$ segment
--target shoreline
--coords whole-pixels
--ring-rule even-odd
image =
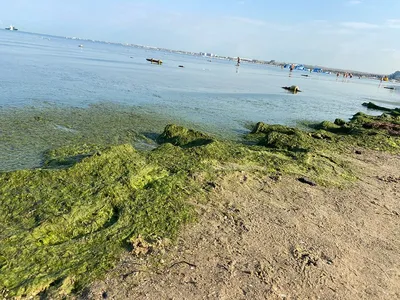
[[[139,151],[123,141],[135,137],[135,132],[129,132],[115,146],[90,144],[73,144],[44,153],[44,163],[40,169],[0,173],[0,192],[3,230],[1,234],[0,265],[3,273],[0,277],[0,289],[6,291],[4,296],[25,296],[63,297],[80,291],[113,267],[122,253],[138,256],[167,249],[178,240],[183,226],[190,226],[200,217],[199,207],[212,211],[212,199],[226,180],[239,173],[242,181],[233,183],[229,188],[233,191],[245,182],[263,178],[277,182],[297,177],[296,188],[339,189],[348,187],[358,182],[362,177],[358,168],[354,168],[354,156],[361,156],[372,151],[393,152],[392,160],[400,153],[400,115],[397,110],[388,109],[382,116],[374,116],[358,113],[348,122],[338,119],[333,122],[326,121],[313,126],[312,131],[308,132],[280,125],[256,124],[251,132],[240,142],[221,140],[206,134],[173,124],[166,126],[162,134],[157,137],[158,146],[150,151]],[[232,219],[235,225],[244,229],[234,210],[228,217]],[[306,265],[315,261],[310,251],[306,256]],[[300,253],[311,249],[296,250],[294,256],[303,259]],[[14,255],[17,245],[25,245],[18,255]],[[35,267],[31,268],[31,260],[35,261]],[[47,122],[39,117],[36,122]],[[292,181],[288,190],[295,185]]]
[[[236,121],[237,125],[233,128],[222,124],[210,124],[203,122],[193,121],[165,112],[158,112],[151,107],[143,106],[133,106],[108,102],[100,102],[83,107],[68,106],[51,103],[43,103],[38,106],[8,107],[0,112],[0,172],[36,168],[40,168],[43,162],[43,153],[61,147],[85,144],[110,145],[117,145],[125,143],[130,143],[139,150],[152,149],[157,146],[155,139],[163,130],[166,125],[172,123],[205,132],[221,140],[241,141],[243,137],[250,132],[256,123],[252,121]],[[299,119],[285,126],[295,127],[304,130],[313,130],[309,125],[320,123],[320,121],[304,119]],[[371,113],[376,114],[374,110],[368,109]],[[366,109],[361,106],[359,107],[365,111]]]
[[[128,43],[116,42],[112,42],[75,37],[63,36],[52,35],[41,33],[30,32],[18,30],[21,33],[44,36],[49,37],[71,40],[84,41],[94,43],[107,44],[146,50],[155,51],[166,53],[171,53],[196,57],[201,57],[207,59],[213,59],[231,61],[236,62],[237,57],[217,55],[209,56],[204,55],[205,53],[181,50],[167,49],[167,48],[136,44]],[[368,79],[374,79],[378,80],[383,77],[387,75],[393,75],[374,72],[369,72],[352,70],[348,69],[341,69],[330,67],[324,67],[319,65],[305,64],[304,66],[308,68],[321,68],[328,72],[334,73],[339,72],[343,74],[345,72],[354,74],[356,76],[361,76]],[[242,62],[253,64],[267,65],[279,67],[289,64],[292,64],[292,62],[277,62],[274,60],[265,61],[260,59],[242,58]],[[397,79],[396,82],[400,82]],[[6,31],[5,29],[2,30]]]

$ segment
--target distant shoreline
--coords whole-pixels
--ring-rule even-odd
[[[167,48],[144,45],[136,44],[132,43],[112,42],[107,41],[84,38],[65,36],[52,35],[48,34],[32,32],[18,30],[18,32],[26,33],[31,34],[36,34],[44,36],[62,38],[83,41],[87,41],[99,43],[104,43],[108,44],[119,45],[137,48],[159,51],[180,54],[202,57],[218,59],[233,61],[237,61],[237,57],[231,56],[215,55],[211,53],[196,52],[190,51],[169,49]],[[320,68],[327,72],[336,73],[342,73],[346,72],[351,73],[355,76],[367,77],[373,79],[379,79],[388,74],[379,73],[371,72],[365,72],[347,69],[343,69],[333,68],[316,65],[303,64],[305,67],[313,69],[314,68]],[[256,59],[246,58],[241,58],[242,62],[271,65],[280,67],[287,64],[291,64],[294,62],[278,62],[274,60],[268,60],[270,61]],[[202,55],[204,54],[211,54],[209,55]],[[296,65],[299,63],[293,63]],[[2,29],[5,31],[7,29]]]

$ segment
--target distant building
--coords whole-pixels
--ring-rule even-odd
[[[199,54],[200,56],[211,57],[215,57],[216,55],[212,53],[210,53],[200,52]]]

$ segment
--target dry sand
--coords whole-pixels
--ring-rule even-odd
[[[129,254],[124,255],[116,268],[107,274],[103,280],[94,283],[84,291],[80,298],[91,299],[400,299],[400,156],[364,150],[360,155],[355,154],[349,157],[360,179],[350,186],[339,188],[312,186],[299,182],[296,177],[284,176],[280,178],[256,178],[244,172],[238,172],[222,179],[217,184],[207,204],[196,204],[200,213],[199,221],[183,229],[178,242],[167,250],[141,259]]]

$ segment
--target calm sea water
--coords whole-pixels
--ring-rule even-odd
[[[134,106],[147,106],[152,109],[180,118],[187,119],[195,123],[210,123],[234,129],[240,129],[244,122],[255,121],[293,125],[299,120],[331,120],[337,117],[347,119],[358,111],[363,111],[361,103],[369,101],[395,106],[400,104],[400,94],[379,87],[379,81],[354,78],[345,82],[341,78],[337,81],[334,75],[312,73],[309,78],[301,76],[305,72],[295,71],[289,78],[289,72],[276,67],[243,63],[238,70],[232,62],[216,60],[209,61],[205,58],[138,49],[128,46],[76,40],[19,32],[12,32],[0,30],[0,107],[34,105],[42,101],[73,106],[85,106],[89,104],[104,101],[126,104]],[[297,84],[304,92],[296,95],[289,94],[280,87]],[[144,60],[151,57],[164,60],[163,66],[152,65]],[[84,48],[79,48],[78,44],[83,44]],[[186,68],[177,68],[182,64]]]
[[[400,106],[400,92],[385,89],[379,85],[379,81],[355,78],[344,81],[341,77],[338,81],[335,75],[311,73],[309,78],[301,76],[305,72],[295,71],[289,76],[288,70],[277,67],[243,63],[238,69],[233,62],[214,59],[210,61],[206,58],[140,49],[123,45],[108,44],[100,42],[82,41],[37,34],[0,30],[0,110],[4,112],[11,108],[37,107],[44,103],[56,106],[73,107],[87,107],[93,104],[106,102],[144,108],[148,111],[164,115],[172,122],[181,123],[189,123],[212,132],[224,132],[231,134],[243,132],[247,123],[260,121],[295,126],[297,122],[307,120],[312,121],[333,120],[337,118],[349,119],[355,112],[367,110],[361,104],[368,101],[391,107]],[[303,92],[295,95],[286,92],[281,86],[298,85]],[[148,63],[145,59],[153,57],[165,61],[161,66]],[[186,68],[178,68],[182,64]],[[83,43],[83,48],[77,47]]]

